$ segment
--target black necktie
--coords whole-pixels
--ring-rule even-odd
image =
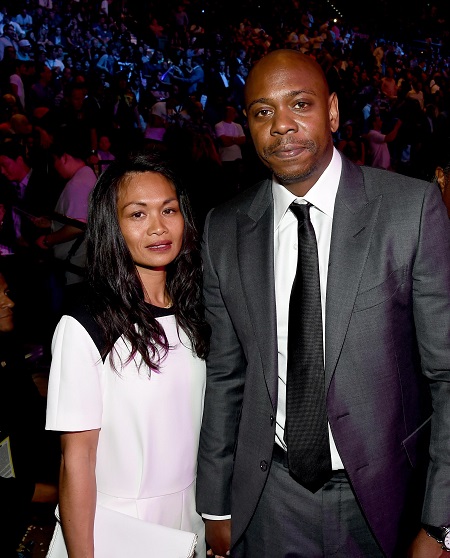
[[[287,445],[289,470],[299,483],[312,492],[316,492],[332,475],[326,406],[325,402],[322,317],[317,243],[314,229],[310,220],[310,204],[293,204],[289,207],[298,219],[298,256],[297,269],[291,293],[289,308],[286,410],[285,440]]]

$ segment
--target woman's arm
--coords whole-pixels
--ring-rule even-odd
[[[62,527],[69,558],[94,558],[94,549],[93,530],[96,501],[96,480],[95,476],[96,456],[99,433],[99,429],[79,432],[66,432],[61,435],[62,458],[61,462],[59,504]]]

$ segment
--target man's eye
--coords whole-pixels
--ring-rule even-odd
[[[255,113],[255,117],[260,117],[258,116],[264,117],[269,115],[270,114],[270,110],[268,109],[261,109]]]
[[[300,109],[306,108],[305,107],[309,104],[303,101],[299,101],[295,103],[294,107]]]

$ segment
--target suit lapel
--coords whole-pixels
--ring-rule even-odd
[[[276,313],[274,275],[273,218],[273,209],[271,183],[268,179],[260,187],[248,211],[237,214],[237,239],[238,263],[240,275],[252,327],[254,331],[254,337],[258,345],[267,388],[274,408],[276,407],[278,374],[277,355]]]
[[[343,157],[343,167],[334,209],[327,287],[325,337],[325,381],[328,388],[344,341],[359,287],[381,201],[381,196],[369,201],[365,193],[363,173],[358,167],[351,165]]]

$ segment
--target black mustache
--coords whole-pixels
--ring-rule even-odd
[[[279,150],[285,147],[288,147],[292,149],[300,148],[312,151],[315,147],[315,143],[311,140],[301,142],[295,141],[288,141],[280,139],[268,147],[264,150],[267,155],[270,155]]]

